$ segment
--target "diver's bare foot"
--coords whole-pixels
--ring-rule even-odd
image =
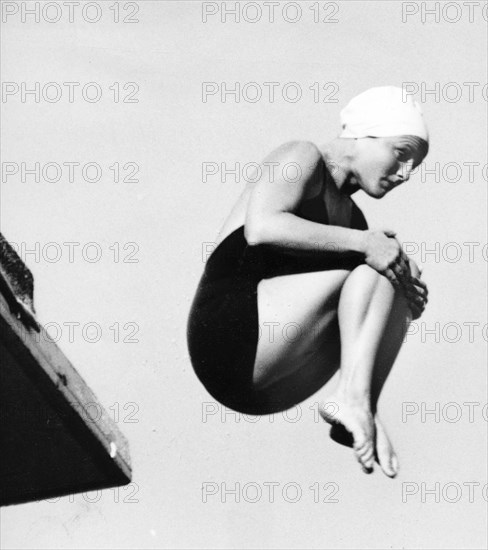
[[[380,466],[385,475],[392,478],[397,476],[399,470],[398,459],[390,440],[378,416],[374,415],[375,429],[375,457],[376,461]],[[345,446],[352,447],[354,442],[352,434],[340,423],[336,423],[331,425],[330,435],[331,439],[340,444]],[[337,405],[329,403],[325,405],[331,415],[337,409]]]
[[[398,472],[398,459],[396,454],[383,426],[382,425],[377,416],[375,416],[376,438],[375,444],[376,448],[376,458],[382,470],[387,476],[392,478],[396,476]]]
[[[332,397],[328,402],[319,408],[322,418],[332,426],[332,430],[349,433],[352,438],[352,445],[355,452],[356,456],[362,467],[364,472],[369,473],[373,470],[374,459],[375,457],[374,434],[375,430],[373,417],[371,412],[367,407]]]

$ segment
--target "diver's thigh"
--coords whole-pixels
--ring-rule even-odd
[[[262,388],[299,370],[308,364],[329,332],[335,329],[337,306],[341,288],[350,272],[346,270],[332,270],[275,277],[259,281],[257,294],[259,325],[259,337],[254,367],[253,380],[257,387]]]

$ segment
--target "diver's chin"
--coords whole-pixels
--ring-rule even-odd
[[[364,189],[367,195],[375,199],[380,199],[384,197],[388,192],[389,191],[383,188],[372,189]]]
[[[385,185],[383,185],[383,179],[378,180],[368,181],[358,177],[357,179],[358,185],[360,189],[369,196],[375,199],[380,199],[384,197],[388,191]]]

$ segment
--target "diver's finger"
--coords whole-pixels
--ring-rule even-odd
[[[395,273],[391,268],[388,268],[382,272],[383,275],[388,278],[388,279],[392,284],[395,288],[399,288],[400,284],[397,277]]]

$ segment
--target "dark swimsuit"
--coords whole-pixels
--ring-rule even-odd
[[[358,253],[340,254],[331,250],[325,254],[293,255],[270,245],[250,246],[244,237],[244,226],[240,226],[227,236],[217,247],[208,259],[191,306],[187,327],[187,340],[190,357],[195,373],[210,394],[218,401],[229,408],[248,414],[263,414],[287,408],[287,404],[276,402],[279,397],[274,397],[268,390],[254,390],[252,381],[259,331],[257,295],[257,287],[260,280],[280,275],[318,271],[345,269],[352,270],[365,261]],[[322,195],[301,203],[301,217],[315,221],[321,219],[327,224],[329,220]],[[361,211],[353,202],[350,228],[367,230],[366,221]]]

